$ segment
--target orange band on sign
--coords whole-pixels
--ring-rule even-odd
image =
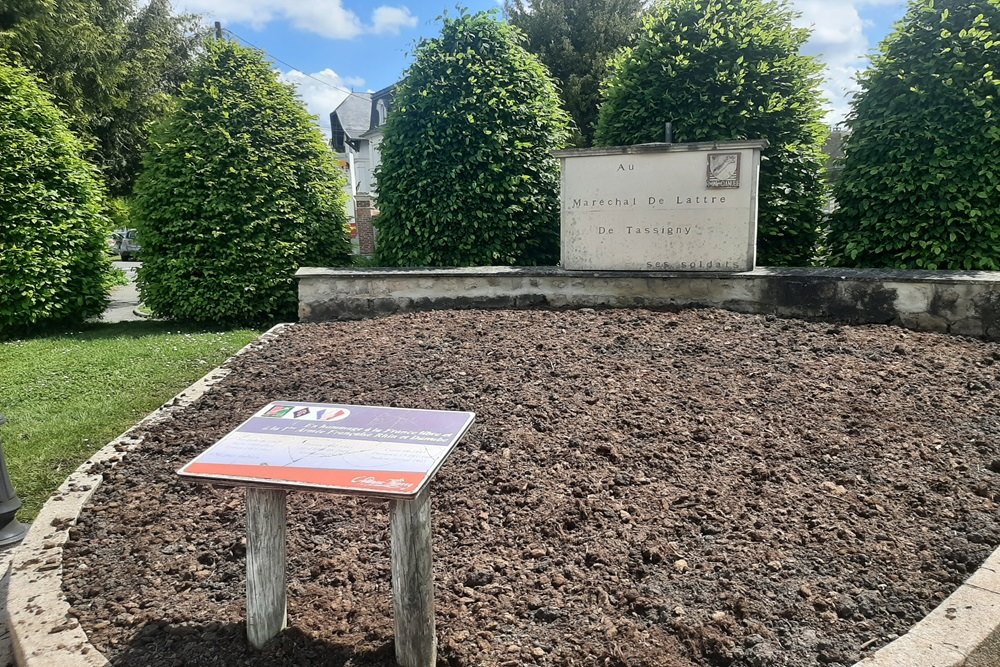
[[[214,464],[192,463],[185,468],[186,473],[221,478],[236,478],[251,481],[296,483],[363,491],[405,493],[417,488],[427,476],[423,473],[387,471],[345,470],[306,468],[283,466],[279,467],[252,465]]]

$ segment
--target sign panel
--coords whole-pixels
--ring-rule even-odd
[[[660,144],[557,151],[562,163],[561,186],[561,228],[562,268],[573,270],[694,271],[734,272],[752,270],[755,264],[758,173],[762,141],[683,144]]]
[[[429,410],[277,401],[264,406],[253,416],[178,471],[182,477],[223,483],[302,488],[331,492],[409,498],[417,496],[432,478],[474,421],[475,413]]]

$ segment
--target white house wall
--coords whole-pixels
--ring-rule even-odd
[[[371,191],[371,178],[372,166],[370,145],[368,141],[361,140],[358,152],[352,152],[355,181],[355,194],[368,193]]]
[[[380,148],[383,138],[383,134],[377,134],[370,137],[369,143],[372,168],[373,172],[381,163],[381,153]],[[377,184],[374,176],[372,176],[371,183],[371,193],[376,195],[377,189]]]

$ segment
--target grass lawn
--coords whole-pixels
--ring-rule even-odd
[[[258,336],[259,331],[245,330],[218,332],[199,330],[161,322],[127,322],[88,325],[77,332],[33,339],[0,343],[0,411],[8,420],[0,430],[11,478],[24,506],[18,518],[31,521],[45,501],[71,471],[102,446]]]

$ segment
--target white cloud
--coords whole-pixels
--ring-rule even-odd
[[[340,0],[310,0],[305,2],[274,2],[275,5],[281,5],[284,14],[296,28],[334,39],[349,39],[357,36],[365,32],[365,27],[359,17],[353,12],[344,8]]]
[[[869,44],[863,32],[863,23],[857,8],[850,2],[831,4],[823,0],[796,0],[795,7],[801,14],[797,24],[813,29],[812,35],[805,47],[803,52],[819,56],[827,67],[823,90],[828,102],[828,122],[838,123],[848,112],[849,100],[857,89],[855,78],[857,72],[865,66]]]
[[[796,24],[813,29],[812,35],[803,52],[820,57],[827,67],[823,90],[828,103],[827,122],[834,124],[842,121],[849,110],[849,101],[857,91],[856,74],[869,65],[867,56],[875,45],[869,42],[863,31],[865,24],[859,8],[867,6],[902,6],[906,0],[856,0],[833,2],[826,0],[794,0],[793,7],[802,14]]]
[[[410,10],[406,6],[398,7],[380,6],[373,11],[372,18],[372,26],[371,31],[376,34],[389,34],[398,35],[403,28],[412,28],[417,26],[417,17],[411,14]]]
[[[219,21],[225,23],[246,23],[259,30],[274,20],[284,19],[300,30],[312,32],[331,39],[350,39],[366,33],[377,34],[398,34],[402,29],[416,27],[417,19],[406,6],[378,6],[372,12],[370,22],[366,24],[356,13],[344,7],[343,0],[173,0],[174,8],[178,11],[200,14],[210,21]]]
[[[281,80],[295,85],[298,93],[305,103],[309,113],[317,117],[318,124],[325,136],[330,137],[330,125],[329,114],[346,98],[350,91],[348,86],[359,87],[364,86],[364,80],[356,77],[342,77],[332,70],[328,68],[308,75],[297,70],[278,73]]]

